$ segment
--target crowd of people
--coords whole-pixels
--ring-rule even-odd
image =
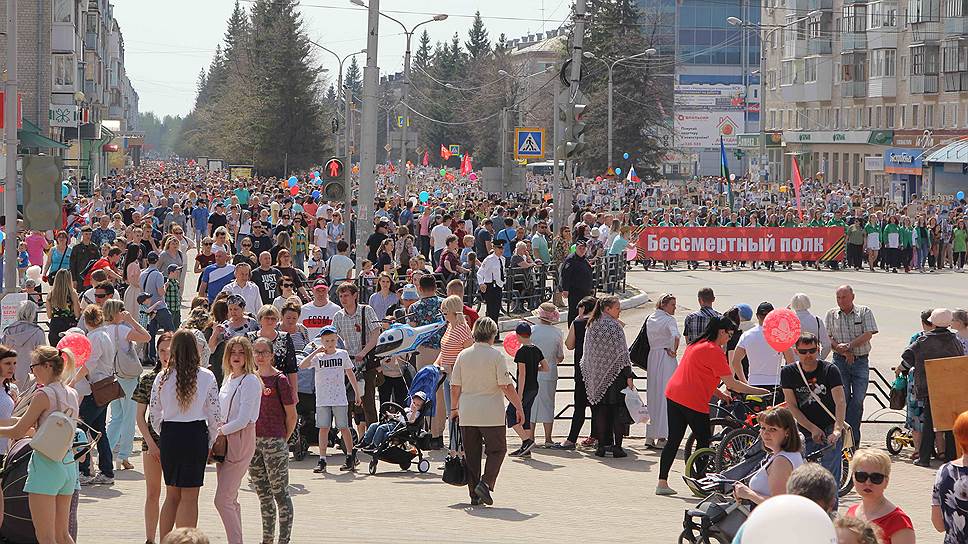
[[[196,526],[206,465],[216,465],[215,502],[228,543],[243,542],[239,489],[247,475],[260,502],[264,542],[290,542],[294,515],[289,489],[290,436],[319,436],[315,473],[328,472],[329,445],[343,446],[341,471],[356,471],[360,453],[373,453],[395,426],[379,420],[378,406],[391,401],[404,408],[403,422],[426,421],[432,450],[445,448],[444,434],[463,455],[470,503],[491,505],[504,457],[530,458],[535,449],[590,449],[597,457],[623,458],[632,420],[624,402],[636,378],[617,296],[595,296],[591,271],[596,258],[625,253],[638,226],[791,226],[819,224],[845,227],[850,258],[860,244],[871,269],[963,267],[965,256],[964,211],[955,203],[924,207],[904,235],[911,210],[889,207],[877,212],[868,196],[852,207],[851,197],[816,182],[807,186],[810,210],[801,224],[789,202],[751,190],[736,213],[701,195],[689,206],[680,190],[631,191],[621,183],[591,180],[580,186],[566,224],[555,226],[545,179],[531,177],[527,194],[493,199],[473,187],[457,184],[445,195],[433,175],[415,178],[418,197],[395,195],[389,177],[382,177],[372,226],[358,226],[354,209],[321,198],[312,173],[295,184],[273,178],[227,180],[190,164],[165,162],[109,176],[90,196],[67,195],[62,230],[18,233],[26,252],[20,285],[27,296],[0,337],[0,373],[6,385],[0,406],[0,436],[18,439],[58,414],[75,413],[93,444],[85,455],[51,459],[35,449],[25,489],[39,542],[70,542],[80,486],[113,484],[116,471],[131,470],[135,435],[141,436],[146,542],[159,542],[177,528]],[[677,326],[675,294],[662,294],[641,329],[651,350],[640,366],[648,372],[646,445],[661,451],[656,495],[672,495],[668,475],[688,428],[701,448],[710,445],[710,398],[731,399],[729,392],[768,395],[786,404],[758,416],[768,461],[734,497],[758,504],[789,489],[808,454],[825,448],[820,465],[839,481],[843,443],[859,444],[872,338],[878,332],[872,309],[854,303],[853,290],[846,284],[836,290],[837,306],[814,316],[808,296],[797,293],[788,304],[800,317],[802,334],[792,349],[778,353],[765,342],[762,325],[774,304],[744,305],[718,313],[712,288],[698,291],[698,309]],[[968,313],[938,308],[921,315],[923,328],[904,353],[898,371],[909,376],[908,419],[919,447],[918,464],[929,466],[935,443],[924,369],[925,359],[962,354],[968,339]],[[843,531],[865,533],[864,521],[880,527],[882,543],[906,544],[915,540],[909,517],[884,497],[892,460],[877,451],[858,450],[850,470],[863,500],[846,513]],[[502,290],[509,289],[508,271],[546,265],[558,281],[554,299],[533,304],[532,316],[514,329],[520,343],[510,370],[499,348]],[[968,476],[953,447],[968,442],[968,415],[964,424],[938,438],[947,447],[935,490],[935,525],[950,542],[963,542],[965,504],[947,499]],[[374,356],[379,334],[394,320],[417,326],[444,321],[413,358]],[[575,358],[574,410],[568,437],[556,443],[553,436],[559,373],[567,349]],[[82,366],[58,342],[72,334],[85,334],[92,351]],[[413,391],[421,373],[440,379],[435,391]],[[104,401],[103,386],[116,381],[118,394]],[[508,430],[520,437],[520,446],[509,453]],[[588,407],[592,415],[590,436],[581,437]],[[567,333],[556,328],[566,307]],[[821,506],[836,510],[836,496]]]

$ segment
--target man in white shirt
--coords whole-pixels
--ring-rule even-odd
[[[255,283],[250,281],[251,275],[251,265],[245,262],[241,262],[235,266],[234,275],[236,280],[223,287],[222,292],[230,294],[237,294],[243,297],[245,301],[245,308],[249,313],[256,314],[262,306],[262,301],[261,294],[258,287]]]
[[[339,284],[346,280],[351,280],[355,275],[353,271],[355,263],[347,254],[349,247],[348,243],[341,239],[337,244],[337,248],[338,254],[331,256],[327,264],[329,279],[334,284]]]
[[[442,222],[434,226],[430,231],[430,238],[433,250],[433,261],[431,264],[435,269],[439,263],[440,255],[446,247],[446,241],[447,237],[453,234],[449,226],[452,217],[448,214],[443,216]]]
[[[768,302],[761,302],[757,308],[756,315],[758,324],[742,334],[732,356],[731,367],[734,373],[742,382],[761,387],[770,388],[779,385],[779,372],[782,365],[793,361],[793,353],[789,348],[781,354],[772,348],[768,343],[764,335],[763,324],[765,317],[775,308]],[[744,357],[748,358],[748,376],[742,362]]]
[[[484,259],[477,273],[477,278],[486,307],[486,315],[497,323],[500,315],[500,307],[505,278],[504,239],[495,239],[492,243],[492,253]]]
[[[334,315],[341,309],[340,306],[334,303],[329,300],[329,286],[324,280],[320,279],[314,285],[312,291],[314,299],[311,304],[307,304],[302,306],[300,317],[300,322],[308,329],[310,338],[313,339],[318,335],[323,328],[332,324]]]

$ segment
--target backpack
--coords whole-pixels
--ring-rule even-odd
[[[77,421],[75,417],[67,411],[56,410],[59,401],[56,389],[54,389],[54,396],[55,404],[51,406],[52,411],[37,430],[30,442],[31,449],[55,462],[62,462],[71,448],[75,438]]]
[[[114,365],[117,376],[123,379],[130,379],[140,377],[143,371],[142,364],[134,348],[134,343],[118,337],[119,326],[114,325],[114,338],[116,349]]]

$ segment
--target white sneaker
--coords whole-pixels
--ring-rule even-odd
[[[83,486],[85,486],[92,485],[95,478],[95,476],[91,476],[82,474],[80,475],[79,476],[79,483]]]
[[[99,473],[95,476],[94,476],[90,482],[91,485],[114,485],[114,478],[106,476],[102,473]]]

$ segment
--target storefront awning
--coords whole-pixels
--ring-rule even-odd
[[[927,154],[923,161],[927,163],[957,163],[964,164],[968,163],[968,140],[959,140],[948,144]]]
[[[18,130],[18,138],[20,147],[31,148],[54,149],[67,149],[69,146],[40,134],[40,128],[35,125],[27,119],[23,119],[23,128]]]

